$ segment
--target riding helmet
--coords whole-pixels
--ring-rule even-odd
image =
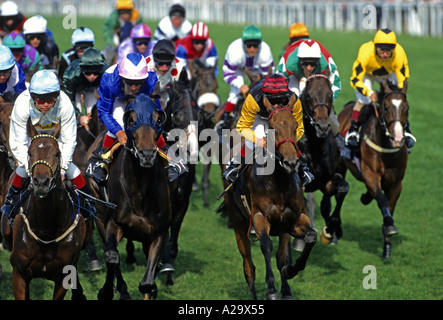
[[[133,39],[150,39],[152,36],[152,32],[149,26],[145,24],[139,24],[135,26],[131,29],[130,36]]]
[[[5,36],[5,37],[3,40],[3,44],[11,49],[20,49],[25,47],[26,42],[22,35],[20,33],[14,32],[12,32]]]
[[[147,69],[147,63],[144,57],[139,53],[130,53],[119,62],[118,67],[119,74],[122,78],[130,80],[141,80],[145,79],[149,76]]]
[[[134,5],[132,0],[117,0],[116,3],[116,9],[119,10],[128,10],[133,9]]]
[[[80,59],[80,60],[79,64],[82,71],[102,71],[105,61],[100,51],[95,48],[91,47],[86,49],[85,50]]]
[[[394,49],[397,43],[395,34],[392,30],[385,28],[386,29],[381,29],[376,32],[373,42],[374,42],[375,46],[383,49],[392,50]]]
[[[47,70],[40,70],[35,73],[32,78],[30,82],[29,90],[32,98],[38,97],[39,98],[44,98],[46,99],[51,98],[58,97],[60,92],[60,84],[59,80],[57,76],[53,71]]]
[[[154,61],[156,61],[170,63],[174,60],[175,56],[175,47],[173,43],[169,40],[164,39],[157,42],[153,48],[152,54],[153,54]]]
[[[0,8],[1,13],[0,15],[2,16],[6,16],[10,17],[13,16],[17,16],[19,13],[17,4],[12,1],[10,1],[8,0],[3,3]]]
[[[262,40],[262,33],[260,29],[256,26],[254,25],[250,25],[246,27],[245,27],[242,32],[242,36],[241,37],[243,42],[247,42],[251,40],[258,42],[261,42]]]
[[[208,28],[206,24],[202,22],[198,22],[194,24],[191,30],[191,39],[202,40],[207,40],[209,37],[209,32]]]
[[[74,47],[78,46],[79,47],[90,47],[94,45],[95,41],[94,33],[91,29],[84,27],[80,27],[74,31],[71,38],[72,46]]]
[[[320,47],[318,43],[312,40],[304,40],[300,45],[298,49],[297,57],[300,59],[306,58],[319,59],[321,56],[321,51]]]
[[[10,48],[4,45],[0,45],[0,71],[8,70],[14,67],[16,62],[15,61],[14,56]]]
[[[305,24],[300,22],[298,22],[291,25],[289,31],[289,38],[304,37],[310,37],[309,32]]]
[[[175,16],[185,18],[186,16],[186,11],[184,7],[182,5],[178,4],[174,4],[170,7],[169,11],[169,15],[170,17]]]
[[[45,34],[47,30],[47,20],[43,17],[40,15],[36,15],[26,20],[26,21],[23,26],[23,33],[24,35],[31,34]]]

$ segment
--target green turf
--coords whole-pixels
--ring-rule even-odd
[[[342,208],[343,237],[336,246],[325,246],[318,242],[314,248],[304,271],[290,281],[295,299],[342,299],[346,300],[369,299],[381,300],[426,299],[439,300],[443,299],[442,281],[443,277],[443,257],[441,248],[443,220],[441,213],[442,206],[438,199],[442,192],[443,171],[439,164],[443,156],[443,150],[441,122],[443,114],[439,95],[442,85],[441,68],[441,54],[443,47],[441,39],[398,35],[398,39],[408,54],[411,75],[408,94],[411,128],[418,141],[410,156],[402,194],[398,202],[394,217],[400,233],[392,239],[392,258],[386,262],[381,258],[382,250],[381,215],[375,203],[364,206],[359,202],[360,195],[365,191],[364,186],[349,175],[350,191]],[[157,279],[158,299],[193,299],[230,300],[249,299],[249,291],[243,276],[242,261],[236,245],[233,231],[226,226],[226,219],[214,213],[219,204],[215,198],[222,190],[219,167],[215,166],[211,172],[211,204],[209,209],[202,208],[202,191],[194,191],[189,211],[184,220],[179,240],[179,255],[176,263],[175,286],[166,287],[162,274]],[[360,45],[373,37],[373,33],[339,32],[311,30],[311,36],[321,42],[331,53],[338,66],[342,82],[342,92],[334,106],[339,112],[347,101],[354,99],[354,93],[349,84],[352,65]],[[224,26],[209,23],[211,37],[215,40],[219,54],[219,93],[222,100],[226,99],[229,89],[222,79],[221,72],[225,51],[230,42],[239,37],[243,26]],[[137,243],[137,265],[121,265],[133,300],[142,298],[137,288],[144,272],[145,263],[140,248]],[[80,276],[88,299],[94,299],[105,278],[105,272],[89,273],[86,267],[86,252],[79,262]],[[271,47],[276,59],[287,38],[287,29],[263,27],[263,38]],[[13,299],[11,287],[11,270],[8,251],[1,251],[0,262],[3,267],[3,278],[0,283],[0,299]],[[259,299],[265,299],[264,262],[258,243],[254,242],[252,246],[257,275],[256,287]],[[61,28],[62,18],[49,18],[48,26],[54,33],[61,52],[69,48],[72,31]],[[31,287],[31,298],[36,299],[50,299],[52,294],[52,283],[42,280],[34,280]],[[101,34],[103,19],[78,19],[78,26],[89,26],[96,34],[96,47],[102,48],[104,43]],[[376,267],[376,289],[365,289],[362,284],[366,274],[362,271],[367,264]],[[324,224],[317,206],[315,225],[320,231]],[[123,262],[126,257],[123,241],[119,248]],[[278,272],[275,267],[276,284],[280,284]],[[154,31],[156,22],[147,22]],[[316,192],[317,205],[322,196]],[[196,174],[201,177],[201,166]],[[102,251],[99,244],[99,253],[102,260]],[[274,249],[278,246],[275,240]]]

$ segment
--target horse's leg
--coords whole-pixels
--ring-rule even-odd
[[[128,264],[132,264],[136,263],[136,260],[134,252],[135,252],[135,247],[133,241],[128,239],[127,241],[126,248],[127,255],[126,262]]]
[[[209,163],[204,165],[203,168],[203,172],[202,176],[201,185],[203,193],[203,198],[204,202],[203,205],[205,208],[209,208],[209,193],[210,185],[209,174],[211,166],[211,165],[210,161]]]
[[[243,262],[244,276],[250,290],[251,297],[253,300],[257,300],[257,296],[255,286],[255,266],[252,260],[251,249],[251,243],[247,235],[248,233],[248,228],[240,228],[236,227],[233,223],[237,245],[239,251],[242,256]]]
[[[289,265],[290,261],[288,254],[290,251],[289,245],[290,235],[286,233],[279,237],[279,245],[276,257],[277,259],[277,266],[281,275],[281,271],[285,265]],[[289,284],[286,278],[281,276],[281,281],[282,285],[281,288],[282,299],[287,300],[293,300]]]
[[[63,283],[63,279],[58,279],[60,280],[55,281],[54,285],[53,296],[53,300],[63,300],[66,294],[67,290],[64,286]]]
[[[322,199],[320,204],[320,208],[321,214],[324,220],[326,225],[323,229],[321,233],[321,242],[324,244],[329,244],[332,242],[334,234],[334,227],[333,227],[330,215],[331,207],[331,200],[330,196],[329,196],[324,193],[323,194]]]
[[[29,280],[25,279],[20,273],[18,270],[18,268],[13,266],[12,277],[12,287],[14,295],[15,300],[28,300],[30,299],[29,292]]]
[[[343,234],[341,226],[341,209],[345,198],[349,190],[349,184],[343,179],[341,175],[335,181],[337,193],[335,194],[336,205],[333,212],[331,216],[331,221],[335,221],[336,222],[334,227],[335,233],[335,234],[339,240],[341,238]]]
[[[298,222],[292,235],[296,237],[304,236],[306,244],[302,252],[299,257],[296,261],[294,265],[284,266],[281,271],[282,277],[290,279],[296,276],[298,272],[304,270],[306,263],[311,251],[317,240],[317,234],[315,230],[310,226],[310,222],[308,217],[304,213],[300,217]]]
[[[400,195],[402,188],[402,183],[400,182],[390,188],[389,192],[385,192],[389,200],[389,209],[391,213],[392,217],[393,216],[396,204]],[[382,257],[385,258],[390,258],[391,254],[391,235],[384,235],[384,239],[383,252]]]
[[[276,300],[280,299],[279,294],[275,287],[275,280],[274,275],[272,269],[272,264],[271,257],[273,248],[273,244],[271,239],[269,236],[270,226],[261,212],[254,212],[254,205],[253,208],[253,220],[256,234],[259,239],[260,243],[260,247],[265,260],[266,272],[265,279],[268,287],[266,295],[266,300]]]
[[[159,236],[150,243],[148,248],[148,244],[143,243],[144,249],[147,256],[147,262],[146,271],[144,275],[142,280],[139,285],[139,290],[143,295],[145,300],[155,300],[157,296],[157,286],[155,282],[155,274],[157,265],[160,259],[161,254],[165,243],[165,233],[164,235]]]
[[[72,289],[72,293],[71,300],[86,300],[86,295],[85,297],[84,292],[79,279],[78,272],[76,274],[76,289]]]

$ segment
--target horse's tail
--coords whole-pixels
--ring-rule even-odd
[[[225,202],[226,201],[223,201],[216,210],[217,215],[218,214],[221,214],[222,217],[226,217],[228,215],[227,206]]]

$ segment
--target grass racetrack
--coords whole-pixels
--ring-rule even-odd
[[[442,205],[438,199],[443,193],[443,169],[438,165],[443,157],[442,126],[443,112],[439,95],[442,91],[442,64],[443,40],[434,38],[422,38],[404,35],[397,35],[398,42],[403,46],[408,56],[411,74],[408,93],[411,129],[418,140],[410,155],[402,192],[395,211],[394,218],[400,233],[392,239],[392,257],[386,261],[381,258],[383,239],[381,230],[382,218],[375,201],[364,207],[360,202],[360,196],[365,190],[364,185],[353,178],[351,174],[346,175],[351,188],[342,208],[343,238],[335,246],[325,246],[318,241],[311,254],[305,270],[290,281],[294,298],[302,300],[312,299],[317,300],[439,300],[443,299],[442,281],[443,277],[442,231],[443,227]],[[209,209],[203,208],[201,190],[193,192],[191,204],[183,224],[179,239],[179,253],[176,263],[175,286],[165,286],[165,276],[161,275],[157,278],[158,300],[242,300],[251,298],[243,275],[242,260],[237,248],[233,230],[226,228],[227,219],[214,213],[220,203],[215,199],[222,190],[219,166],[213,165],[211,173],[211,204]],[[338,67],[342,84],[342,92],[334,106],[339,113],[347,101],[355,99],[349,83],[351,68],[360,45],[372,39],[374,32],[358,33],[311,30],[311,37],[321,42],[330,52]],[[231,42],[239,37],[244,26],[229,26],[209,24],[210,34],[217,47],[219,55],[219,94],[222,101],[226,100],[229,89],[222,79],[221,70],[226,49]],[[145,270],[145,261],[140,244],[136,243],[137,262],[134,266],[123,263],[126,257],[124,239],[119,247],[123,274],[133,299],[142,299],[137,287]],[[88,272],[85,251],[79,263],[80,279],[88,299],[94,300],[105,279],[105,271]],[[276,64],[281,49],[288,39],[287,28],[262,27],[263,38],[272,48]],[[256,267],[256,286],[259,299],[265,299],[266,286],[264,261],[258,242],[252,244],[253,257]],[[72,29],[62,29],[62,17],[48,18],[48,26],[53,32],[61,53],[71,46]],[[4,250],[0,254],[3,276],[0,283],[0,300],[12,300],[10,254]],[[52,299],[52,282],[38,279],[31,282],[31,299]],[[79,18],[76,25],[90,27],[95,33],[97,48],[103,48],[102,27],[104,20]],[[364,278],[369,275],[362,270],[368,265],[374,266],[376,271],[376,289],[365,289],[363,285]],[[316,192],[315,228],[320,231],[325,226],[318,207],[321,194]],[[103,264],[103,252],[97,235],[96,244]],[[273,262],[277,288],[280,282],[278,270]],[[145,21],[154,32],[158,21]],[[201,178],[201,166],[198,166],[197,178]],[[69,291],[65,299],[71,299]],[[274,249],[278,246],[275,240]]]

